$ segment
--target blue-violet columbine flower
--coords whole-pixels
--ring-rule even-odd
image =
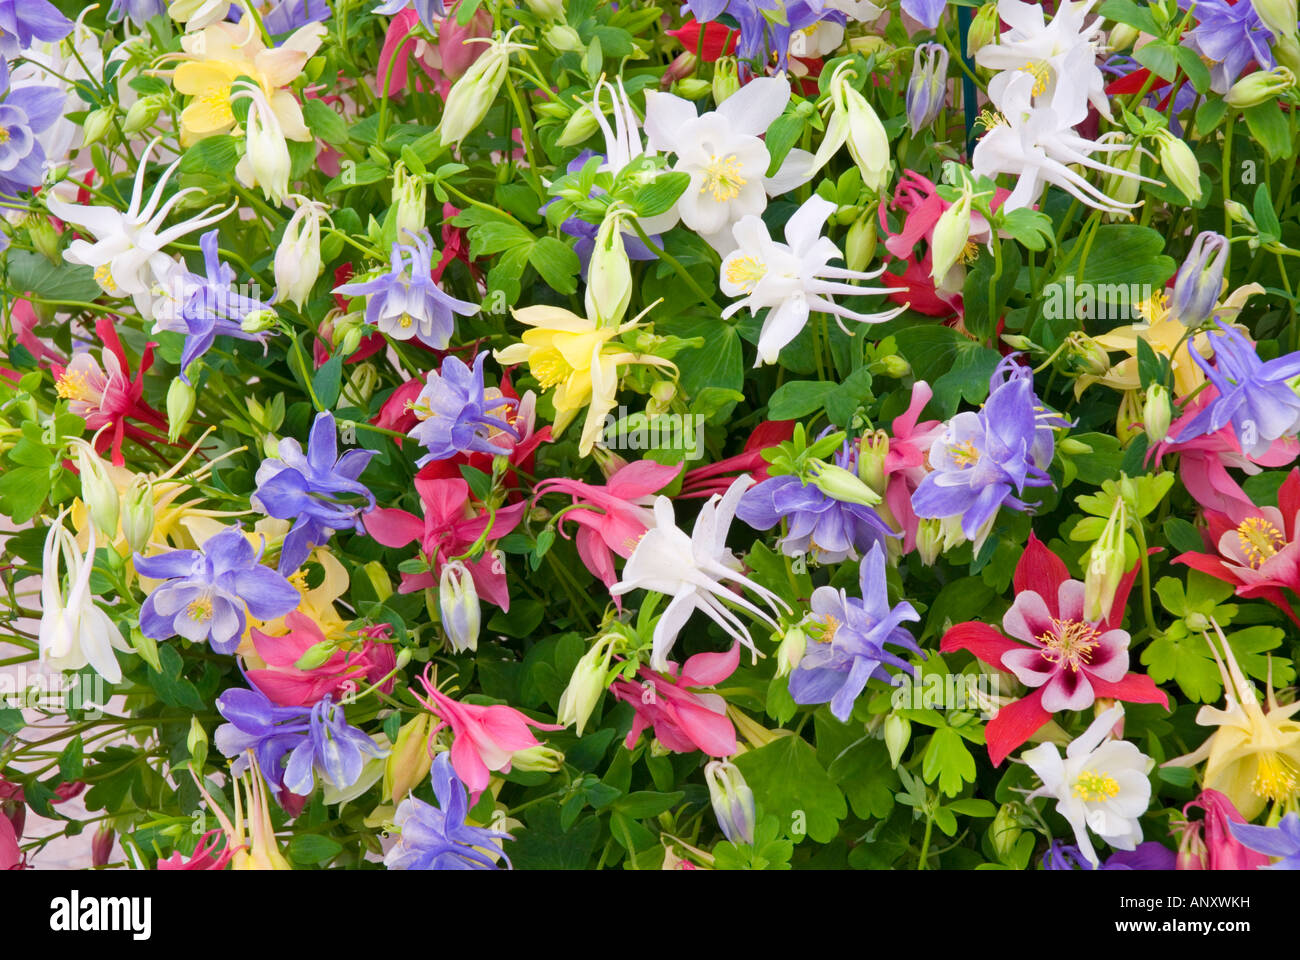
[[[495,445],[489,441],[494,432],[505,432],[517,438],[517,432],[503,416],[518,402],[499,395],[487,398],[484,380],[484,363],[488,353],[484,351],[478,355],[472,368],[454,356],[445,357],[440,372],[430,372],[428,379],[411,408],[420,421],[409,432],[428,452],[416,462],[420,467],[432,461],[447,459],[460,453],[476,452],[491,455],[509,455],[510,448]]]
[[[165,581],[151,592],[140,610],[140,627],[145,636],[161,641],[179,635],[193,642],[208,641],[216,653],[231,654],[237,648],[246,628],[246,613],[262,621],[281,617],[298,607],[300,592],[282,576],[259,563],[262,550],[255,551],[237,524],[209,538],[199,550],[174,550],[152,558],[134,554],[135,571],[142,577]]]
[[[410,795],[398,807],[394,821],[400,832],[400,839],[388,852],[384,860],[386,868],[398,870],[495,869],[498,856],[509,865],[500,841],[511,839],[509,834],[466,824],[468,801],[465,786],[455,775],[448,752],[442,752],[435,758],[432,768],[433,790],[438,803],[436,807]]]
[[[46,157],[38,137],[62,117],[66,96],[65,90],[50,86],[28,86],[10,90],[0,106],[0,196],[15,198],[22,192],[42,184]],[[6,25],[0,19],[0,38]]]
[[[1229,821],[1228,827],[1237,841],[1252,850],[1279,860],[1259,869],[1300,870],[1300,815],[1293,811],[1284,816],[1275,827],[1269,827]]]
[[[6,59],[12,60],[31,47],[34,41],[55,42],[67,36],[73,30],[73,23],[52,4],[44,0],[0,0],[0,54]]]

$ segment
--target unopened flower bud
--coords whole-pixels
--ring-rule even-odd
[[[1224,201],[1224,207],[1234,223],[1247,225],[1253,231],[1257,232],[1258,228],[1251,211],[1240,202],[1229,199]]]
[[[862,94],[850,84],[849,77],[852,71],[847,68],[849,61],[845,61],[832,77],[830,85],[834,106],[834,115],[831,122],[844,125],[847,131],[846,142],[851,156],[862,175],[864,186],[879,196],[887,187],[892,173],[893,161],[888,136],[877,114]]]
[[[270,307],[249,312],[240,322],[242,332],[253,334],[260,333],[278,326],[278,316],[275,310]]]
[[[91,843],[92,866],[98,868],[106,866],[110,861],[116,837],[116,832],[110,823],[104,823],[96,832]]]
[[[151,480],[145,475],[135,474],[125,494],[120,523],[122,532],[132,552],[143,553],[152,535],[155,523],[155,507]]]
[[[893,379],[901,379],[909,375],[912,371],[911,364],[903,357],[896,354],[888,354],[876,360],[870,365],[870,369],[873,374],[878,374]]]
[[[1278,38],[1293,36],[1297,33],[1297,0],[1249,0],[1256,14],[1272,34]]]
[[[943,548],[943,537],[940,520],[933,518],[923,518],[919,520],[916,541],[916,549],[923,563],[928,566],[932,565],[941,553]]]
[[[1071,437],[1068,437],[1061,440],[1058,446],[1061,452],[1069,456],[1081,456],[1088,455],[1094,452],[1093,447],[1081,441]]]
[[[460,78],[456,80],[446,98],[439,134],[441,145],[446,146],[458,143],[480,124],[495,101],[506,78],[511,53],[521,48],[505,39],[492,41],[485,52],[474,61]]]
[[[1203,827],[1202,822],[1187,822],[1183,829],[1175,864],[1175,869],[1180,871],[1193,870],[1208,870],[1208,851],[1203,839],[1202,832]]]
[[[1018,802],[1011,801],[1002,805],[993,819],[989,833],[989,839],[995,853],[1001,861],[1005,862],[1010,859],[1023,833]]]
[[[1149,442],[1153,446],[1163,441],[1167,434],[1171,423],[1172,411],[1168,390],[1162,384],[1152,384],[1147,391],[1143,412],[1143,423]]]
[[[700,100],[711,92],[712,86],[710,82],[696,77],[686,77],[673,84],[672,91],[675,95],[691,101]]]
[[[329,217],[324,203],[309,201],[301,204],[287,224],[274,258],[274,275],[278,293],[278,302],[290,301],[301,309],[307,300],[316,281],[323,269],[320,235],[321,222]]]
[[[399,161],[393,168],[393,202],[396,209],[395,220],[397,238],[404,238],[409,234],[416,234],[425,229],[427,216],[426,204],[427,188],[422,178],[409,174],[404,164]]]
[[[95,525],[112,541],[117,536],[120,501],[117,487],[109,476],[106,465],[90,444],[83,441],[75,441],[77,452],[77,465],[81,482],[81,496]]]
[[[525,4],[534,14],[547,20],[562,20],[565,15],[563,0],[525,0]]]
[[[712,82],[712,92],[715,104],[720,105],[729,97],[737,92],[740,86],[737,61],[735,57],[721,57],[716,62]]]
[[[95,110],[88,113],[82,125],[83,131],[83,147],[87,147],[101,140],[110,129],[116,108],[107,106]]]
[[[197,718],[192,717],[186,741],[186,745],[191,758],[191,767],[196,774],[201,773],[206,760],[209,744],[209,739],[205,729]]]
[[[383,783],[384,797],[398,803],[413,789],[423,782],[428,775],[432,764],[429,747],[429,738],[435,722],[432,714],[422,711],[402,726],[385,764]]]
[[[160,95],[148,95],[140,98],[129,108],[122,124],[122,129],[125,134],[131,135],[146,129],[156,120],[161,111],[165,98]]]
[[[1198,234],[1178,273],[1170,302],[1171,315],[1187,327],[1197,327],[1210,317],[1222,291],[1229,246],[1226,238],[1212,231],[1205,231]]]
[[[467,650],[476,651],[480,627],[481,613],[476,587],[464,564],[459,561],[453,561],[444,565],[440,576],[439,595],[439,608],[440,618],[455,653],[462,653]]]
[[[1142,157],[1144,155],[1135,138],[1118,133],[1112,138],[1114,143],[1128,145],[1128,150],[1116,150],[1109,155],[1108,164],[1120,172],[1104,174],[1103,189],[1109,196],[1114,197],[1117,205],[1122,206],[1135,203],[1139,193]],[[1115,221],[1128,220],[1132,216],[1126,212],[1114,212],[1107,214],[1108,219]]]
[[[887,483],[884,469],[884,465],[889,453],[890,443],[888,434],[882,430],[878,430],[873,433],[864,435],[859,443],[858,472],[859,478],[874,492],[883,497]]]
[[[1090,622],[1096,622],[1108,619],[1114,602],[1116,591],[1126,571],[1125,554],[1125,540],[1127,525],[1127,512],[1124,499],[1121,495],[1117,499],[1101,536],[1092,548],[1085,578],[1084,619]]]
[[[1072,373],[1082,373],[1098,376],[1104,375],[1111,367],[1109,355],[1096,341],[1084,334],[1076,331],[1068,337],[1067,355]]]
[[[850,271],[863,272],[873,259],[876,250],[878,235],[875,217],[869,212],[865,212],[856,219],[847,232],[845,247],[846,266]]]
[[[883,735],[885,744],[889,753],[892,768],[897,769],[903,754],[910,741],[911,731],[910,721],[895,713],[890,713],[885,719],[883,725]]]
[[[511,755],[511,767],[523,771],[528,771],[552,773],[557,772],[562,768],[564,757],[563,752],[541,744],[516,751]]]
[[[982,5],[972,19],[967,36],[967,46],[966,51],[967,57],[973,60],[980,49],[992,43],[997,39],[1000,28],[1000,19],[998,15],[998,4],[992,0]]]
[[[1125,23],[1116,23],[1109,32],[1108,39],[1109,45],[1113,53],[1129,49],[1135,44],[1139,36],[1140,32],[1137,28]]]
[[[1229,90],[1223,99],[1231,106],[1237,108],[1247,108],[1259,105],[1276,99],[1295,85],[1295,76],[1285,65],[1268,70],[1257,71],[1238,80]]]
[[[33,212],[24,222],[33,246],[55,266],[62,267],[64,263],[61,250],[60,238],[49,218],[39,213]]]
[[[858,476],[843,468],[820,460],[813,460],[811,464],[812,482],[825,494],[833,499],[849,503],[856,503],[866,506],[873,506],[881,501],[881,496],[864,483]]]
[[[558,704],[557,721],[566,726],[573,724],[577,735],[581,736],[585,727],[605,690],[607,673],[611,662],[613,646],[617,639],[616,634],[607,634],[598,638],[592,648],[585,653],[576,666]]]
[[[1168,130],[1159,130],[1156,136],[1159,143],[1159,159],[1162,170],[1175,186],[1194,204],[1201,200],[1200,171],[1199,164],[1187,143],[1177,138]]]
[[[932,124],[944,107],[946,98],[949,55],[945,47],[935,42],[917,45],[914,55],[913,70],[907,87],[905,100],[908,123],[914,135]]]
[[[340,391],[337,408],[353,407],[365,408],[380,383],[379,373],[373,363],[366,362],[355,365],[347,380]]]
[[[195,389],[189,384],[179,377],[173,380],[166,397],[166,408],[168,416],[168,435],[170,443],[175,443],[194,412],[196,400]]]
[[[313,670],[321,666],[329,660],[337,650],[337,642],[327,639],[314,644],[305,651],[293,665],[295,669],[303,671]]]
[[[595,107],[589,103],[582,103],[569,118],[556,142],[557,146],[564,147],[571,147],[583,142],[596,133],[599,128],[599,123],[595,115]]]
[[[629,305],[632,288],[630,261],[624,246],[621,230],[623,215],[617,207],[611,207],[607,212],[596,235],[590,261],[585,301],[586,315],[601,328],[617,327],[621,323]]]
[[[971,193],[967,188],[956,202],[943,211],[935,225],[931,244],[932,260],[931,278],[937,283],[942,281],[961,256],[969,239],[971,230]]]
[[[661,79],[661,85],[667,86],[691,76],[694,72],[698,65],[698,58],[693,52],[684,52],[677,55],[669,65]]]
[[[711,801],[718,823],[727,840],[734,844],[753,844],[756,817],[755,798],[738,767],[729,761],[715,760],[706,765],[705,774]]]
[[[561,23],[554,25],[547,29],[545,36],[546,42],[556,50],[560,52],[578,52],[583,51],[585,47],[578,32],[567,24]]]
[[[796,625],[785,632],[778,647],[776,655],[776,677],[787,676],[792,670],[796,668],[802,659],[807,647],[807,637],[805,632],[801,627]]]

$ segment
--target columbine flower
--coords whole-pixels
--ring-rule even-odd
[[[906,106],[909,125],[914,135],[932,124],[945,105],[947,86],[947,73],[949,58],[946,48],[938,43],[919,44],[914,53],[913,69],[906,92]]]
[[[715,760],[706,765],[705,774],[712,806],[719,825],[727,839],[733,843],[753,844],[756,814],[754,796],[738,767],[731,762]]]
[[[275,203],[284,203],[289,193],[288,181],[291,169],[291,160],[285,135],[278,118],[267,97],[257,85],[241,82],[230,96],[231,103],[241,99],[250,100],[245,126],[245,152],[235,168],[236,177],[246,188],[259,187],[266,199]]]
[[[423,26],[430,36],[436,35],[434,16],[444,17],[446,12],[443,0],[387,0],[370,12],[374,14],[390,16],[398,13],[407,8],[413,8]]]
[[[283,706],[311,706],[327,695],[338,695],[355,690],[359,680],[381,681],[392,669],[392,646],[369,639],[360,644],[328,639],[321,626],[310,615],[295,609],[284,618],[284,626],[289,632],[273,636],[254,627],[249,631],[255,653],[247,656],[250,666],[246,673],[248,681],[276,704]],[[312,666],[297,666],[308,654],[313,654]],[[265,666],[251,666],[260,660]]]
[[[1059,97],[1052,106],[1030,106],[1036,83],[1034,75],[1018,72],[1010,75],[1002,100],[1002,114],[991,121],[992,125],[978,143],[972,156],[972,170],[975,176],[994,177],[1001,172],[1018,177],[1018,182],[1004,204],[1007,212],[1037,204],[1045,184],[1054,184],[1086,205],[1105,212],[1124,213],[1134,205],[1111,198],[1070,166],[1079,165],[1120,178],[1134,178],[1150,183],[1159,183],[1131,171],[1095,160],[1092,155],[1130,151],[1133,146],[1116,140],[1108,142],[1086,140],[1072,129],[1086,117],[1086,101],[1061,105]]]
[[[43,184],[46,153],[37,138],[59,120],[63,113],[66,95],[63,90],[52,86],[23,86],[9,91],[0,105],[0,196],[15,198],[24,191]]]
[[[266,8],[263,14],[263,21],[268,33],[274,36],[293,32],[308,24],[326,20],[332,15],[328,0],[270,0],[263,4]]]
[[[426,448],[427,453],[416,462],[419,467],[436,460],[444,460],[461,453],[476,452],[492,455],[509,455],[510,449],[489,442],[493,431],[516,435],[513,427],[504,418],[517,403],[500,395],[488,401],[485,393],[483,365],[487,355],[486,351],[477,356],[472,368],[454,356],[445,357],[440,372],[430,372],[426,383],[411,407],[420,422],[409,430],[409,434]]]
[[[645,126],[650,150],[676,154],[674,170],[687,173],[692,179],[676,205],[683,223],[724,254],[734,248],[731,226],[747,215],[760,215],[766,207],[768,194],[776,195],[796,186],[789,171],[806,165],[807,154],[794,150],[774,177],[765,176],[772,159],[765,144],[759,137],[784,110],[790,98],[789,82],[783,77],[757,77],[723,102],[716,111],[697,116],[693,103],[668,93],[648,91]]]
[[[1119,588],[1109,617],[1091,621],[1084,616],[1084,583],[1070,578],[1065,563],[1032,534],[1014,573],[1016,600],[1001,620],[1006,636],[986,624],[971,621],[951,627],[940,640],[942,653],[965,649],[998,670],[1011,672],[1033,692],[1001,707],[985,728],[990,758],[996,765],[1048,723],[1055,711],[1087,709],[1099,698],[1168,705],[1168,697],[1145,675],[1128,672],[1130,636],[1120,626],[1137,567],[1129,571]]]
[[[1260,360],[1253,344],[1234,328],[1216,320],[1221,333],[1209,335],[1215,361],[1213,367],[1196,352],[1192,357],[1201,367],[1219,395],[1167,442],[1177,444],[1218,431],[1230,423],[1244,454],[1257,457],[1266,452],[1275,440],[1294,435],[1300,427],[1300,399],[1286,382],[1300,374],[1300,351],[1265,362]]]
[[[773,0],[691,0],[682,7],[683,13],[690,13],[699,24],[717,22],[724,12],[737,22],[740,28],[736,54],[743,59],[764,59],[770,54],[776,61],[778,71],[787,69],[787,55],[814,57],[820,54],[795,41],[796,37],[809,37],[822,23],[830,23],[842,28],[846,19],[844,9],[850,4],[829,2],[822,0],[794,0],[784,3]],[[691,53],[697,48],[682,37],[683,43]],[[878,16],[880,8],[874,8]],[[830,49],[839,46],[838,41]]]
[[[140,613],[141,631],[147,636],[162,641],[178,635],[196,643],[207,639],[216,653],[231,654],[245,631],[247,613],[263,621],[283,616],[298,606],[299,593],[285,578],[258,563],[260,557],[238,526],[232,526],[209,538],[200,550],[174,550],[152,558],[134,554],[135,569],[140,576],[165,581],[149,593]]]
[[[454,652],[476,651],[481,621],[481,610],[474,582],[461,561],[453,561],[444,566],[440,575],[439,594],[439,609],[440,619]]]
[[[790,673],[789,690],[794,702],[802,704],[830,703],[832,714],[842,722],[849,722],[855,702],[871,676],[888,682],[890,678],[885,663],[907,670],[908,661],[884,649],[886,644],[902,647],[924,656],[902,621],[918,621],[921,617],[906,600],[890,607],[885,572],[884,552],[877,543],[860,563],[860,598],[849,598],[844,590],[825,586],[815,589],[811,598],[812,617],[803,629],[810,639],[797,667]]]
[[[41,619],[38,635],[40,660],[55,670],[76,671],[88,664],[109,683],[120,682],[122,674],[113,650],[132,651],[114,622],[95,604],[89,583],[94,564],[96,542],[94,526],[90,527],[88,547],[84,555],[79,554],[74,536],[63,526],[67,510],[59,514],[47,533],[43,553],[41,595]],[[65,597],[61,581],[63,568],[67,570],[69,590]]]
[[[767,308],[758,343],[758,356],[754,366],[776,362],[780,351],[799,334],[814,311],[866,323],[886,322],[901,313],[905,306],[875,314],[860,314],[836,304],[830,295],[868,296],[888,293],[889,289],[854,286],[842,281],[875,279],[884,269],[866,273],[828,266],[830,261],[844,256],[830,239],[820,234],[837,205],[813,194],[790,219],[785,228],[786,243],[774,242],[760,217],[747,214],[732,230],[738,248],[724,258],[720,268],[720,287],[729,296],[742,298],[722,311],[725,319],[747,306],[752,316]]]
[[[1212,231],[1205,231],[1198,234],[1178,273],[1170,306],[1171,314],[1186,327],[1197,327],[1211,316],[1223,288],[1223,278],[1228,256],[1228,242],[1226,238]]]
[[[686,753],[699,750],[710,756],[723,757],[734,755],[738,748],[735,726],[727,714],[727,703],[721,695],[709,692],[696,692],[698,688],[715,686],[730,677],[739,663],[739,644],[734,644],[726,653],[701,653],[688,658],[680,668],[676,662],[667,662],[664,673],[657,673],[642,665],[636,675],[639,682],[618,679],[610,686],[614,697],[630,704],[635,712],[631,728],[624,742],[625,749],[631,750],[645,729],[653,727],[655,740],[672,752]]]
[[[1057,800],[1057,811],[1073,828],[1077,845],[1089,862],[1096,866],[1099,862],[1089,834],[1089,830],[1118,850],[1134,850],[1143,836],[1139,818],[1149,807],[1152,787],[1147,775],[1154,762],[1133,744],[1122,740],[1105,741],[1108,734],[1124,714],[1123,707],[1118,705],[1101,713],[1081,735],[1068,745],[1064,758],[1055,744],[1045,743],[1023,753],[1022,758],[1039,777],[1043,785],[1028,797],[1049,796]]]
[[[653,506],[656,525],[643,536],[625,566],[623,579],[610,588],[615,597],[641,588],[673,597],[654,627],[651,668],[662,672],[667,669],[667,656],[692,612],[698,609],[716,622],[729,636],[748,647],[757,659],[758,652],[746,627],[721,599],[734,603],[775,628],[777,623],[756,605],[726,587],[726,580],[752,589],[778,614],[777,605],[790,609],[780,597],[741,573],[741,564],[726,546],[726,537],[740,499],[753,482],[747,475],[734,481],[724,496],[713,495],[702,508],[690,537],[676,526],[672,500],[660,495]]]
[[[1204,851],[1203,866],[1196,866],[1192,869],[1226,870],[1255,869],[1268,865],[1268,858],[1244,845],[1234,837],[1233,827],[1246,821],[1228,797],[1214,790],[1206,789],[1201,792],[1196,799],[1184,805],[1182,814],[1189,819],[1184,831],[1183,843],[1194,850],[1199,845]],[[1198,808],[1204,816],[1198,821],[1191,820],[1189,812]],[[1180,854],[1187,848],[1180,845]]]
[[[1293,811],[1282,818],[1276,827],[1267,827],[1229,821],[1228,826],[1236,840],[1248,848],[1276,859],[1275,863],[1257,869],[1300,870],[1300,815]]]
[[[978,547],[987,535],[999,508],[1004,504],[1016,509],[1027,509],[1027,505],[1015,496],[1027,487],[1051,485],[1046,470],[1054,455],[1053,425],[1065,424],[1057,415],[1045,411],[1034,393],[1032,371],[1017,364],[1013,355],[1004,359],[992,375],[989,400],[978,413],[962,412],[953,417],[942,436],[936,439],[928,452],[931,469],[912,497],[912,507],[919,518],[961,517],[961,532]]]
[[[1197,714],[1197,724],[1218,728],[1196,751],[1167,762],[1167,766],[1193,766],[1206,759],[1203,786],[1226,794],[1247,821],[1254,819],[1268,803],[1283,804],[1293,801],[1300,790],[1300,724],[1292,717],[1300,707],[1300,701],[1280,707],[1270,685],[1262,709],[1254,687],[1241,671],[1234,652],[1217,624],[1211,620],[1224,656],[1206,634],[1206,639],[1218,664],[1225,688],[1225,708],[1218,709],[1206,704]]]
[[[146,22],[156,16],[164,15],[166,6],[164,0],[113,0],[107,16],[109,21],[116,23],[124,18],[129,19],[132,24],[141,28]],[[197,850],[195,856],[198,856]]]
[[[348,283],[335,288],[334,293],[352,297],[367,296],[366,321],[397,341],[415,339],[436,350],[447,348],[454,329],[453,313],[468,317],[478,312],[479,306],[452,297],[440,289],[432,278],[433,241],[426,230],[412,237],[412,245],[393,244],[390,272],[369,281]]]
[[[270,332],[247,333],[241,325],[244,319],[254,312],[269,309],[269,304],[237,292],[230,288],[236,277],[233,269],[219,259],[219,232],[215,229],[202,235],[200,241],[206,276],[191,273],[182,261],[169,261],[166,271],[158,277],[157,296],[152,311],[155,331],[166,330],[182,334],[186,338],[180,362],[181,379],[189,383],[187,372],[190,364],[210,350],[218,335],[264,343]]]
[[[510,838],[510,834],[468,825],[466,821],[469,807],[465,786],[454,773],[448,752],[442,752],[434,759],[432,770],[432,782],[437,807],[409,795],[398,807],[394,821],[400,833],[398,841],[386,854],[384,861],[386,868],[396,870],[495,869],[497,858],[507,859],[500,842]]]
[[[46,0],[0,0],[0,55],[7,60],[17,58],[36,41],[55,42],[65,37],[73,30],[73,24],[59,10]]]
[[[1253,60],[1263,69],[1275,66],[1270,33],[1249,0],[1195,0],[1194,17],[1198,22],[1194,29],[1186,31],[1181,42],[1211,63],[1211,89],[1223,95]],[[1194,0],[1179,0],[1179,7],[1184,11],[1192,7]]]
[[[277,302],[288,301],[294,303],[299,309],[303,307],[323,269],[320,250],[320,225],[328,217],[326,204],[298,197],[299,206],[287,224],[274,258],[274,275],[278,292]]]
[[[124,213],[111,206],[68,204],[51,193],[44,199],[51,214],[95,236],[95,242],[77,238],[64,253],[64,259],[71,263],[91,266],[99,286],[111,296],[133,296],[142,314],[150,315],[148,297],[154,275],[165,275],[170,263],[162,248],[196,231],[218,222],[236,208],[237,203],[214,214],[215,205],[166,229],[162,225],[170,211],[186,196],[203,188],[191,187],[180,190],[159,206],[167,183],[181,161],[177,159],[162,173],[146,204],[141,205],[149,157],[160,141],[154,140],[145,149],[140,160],[128,209]]]
[[[375,454],[373,450],[357,448],[338,456],[336,424],[332,414],[321,411],[314,420],[306,453],[295,438],[283,438],[277,447],[278,458],[264,460],[255,477],[255,504],[277,519],[295,519],[294,528],[284,537],[279,566],[281,573],[293,572],[305,561],[311,549],[328,541],[334,531],[351,528],[364,533],[361,516],[365,509],[374,509],[375,501],[368,488],[357,479]],[[340,495],[352,495],[365,498],[366,508],[341,501]]]
[[[521,343],[494,352],[494,357],[499,364],[527,363],[542,390],[554,388],[553,401],[556,412],[553,435],[559,437],[584,406],[588,408],[579,442],[579,453],[584,456],[590,453],[604,426],[606,416],[616,405],[615,396],[620,378],[619,367],[630,363],[676,369],[671,362],[650,355],[630,352],[617,338],[638,326],[638,318],[616,327],[600,327],[596,320],[583,318],[560,307],[534,306],[513,310],[514,319],[534,328],[521,334]]]

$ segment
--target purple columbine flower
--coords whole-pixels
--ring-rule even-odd
[[[1223,95],[1254,60],[1261,69],[1270,69],[1276,64],[1271,50],[1272,35],[1263,24],[1249,0],[1232,3],[1227,0],[1179,0],[1179,7],[1186,12],[1195,1],[1194,17],[1199,24],[1184,35],[1183,44],[1211,62],[1212,90]]]
[[[503,851],[501,841],[511,839],[509,834],[471,826],[465,822],[469,807],[465,786],[454,773],[449,753],[441,752],[434,760],[432,768],[432,786],[438,803],[436,807],[410,795],[399,805],[394,821],[400,831],[400,838],[385,856],[385,867],[395,870],[435,870],[498,869],[492,854],[510,863]]]
[[[582,280],[586,282],[591,258],[599,228],[598,224],[591,223],[579,217],[569,217],[560,224],[560,231],[575,239],[573,250],[580,259]],[[625,231],[622,235],[625,251],[631,261],[653,261],[658,258],[633,231]],[[571,174],[580,172],[592,157],[600,157],[603,163],[608,161],[607,155],[585,148],[567,164],[566,171]],[[543,217],[551,205],[558,202],[558,197],[550,200],[537,211]],[[658,245],[663,242],[658,234],[650,234],[649,239]],[[592,188],[591,197],[603,194],[601,188]]]
[[[946,101],[949,55],[945,47],[937,43],[919,44],[914,53],[914,65],[906,92],[905,102],[909,125],[914,135],[931,125],[944,107]]]
[[[1146,841],[1136,845],[1133,850],[1118,850],[1111,855],[1099,869],[1103,870],[1155,870],[1166,871],[1175,869],[1177,858],[1175,852],[1157,841]]]
[[[182,380],[189,384],[188,367],[211,348],[218,335],[262,343],[270,336],[270,331],[246,332],[241,325],[243,320],[254,312],[269,309],[269,304],[231,289],[236,276],[233,269],[218,258],[219,232],[215,229],[202,235],[200,241],[206,276],[191,273],[183,263],[175,263],[162,281],[163,295],[155,299],[154,310],[155,328],[180,333],[186,337],[180,363]]]
[[[831,703],[831,713],[842,722],[848,722],[856,700],[872,676],[891,682],[885,663],[908,670],[908,661],[884,648],[888,644],[925,656],[901,622],[921,619],[911,604],[905,601],[889,607],[883,548],[877,543],[860,564],[861,599],[848,597],[845,591],[823,586],[811,594],[812,623],[804,628],[810,639],[799,664],[789,675],[789,692],[794,701],[801,704]]]
[[[366,756],[383,757],[389,752],[363,732],[347,723],[342,705],[334,703],[328,693],[312,707],[276,707],[260,690],[231,687],[216,699],[218,710],[228,722],[217,728],[214,741],[225,756],[237,757],[231,772],[237,777],[249,766],[248,751],[253,752],[268,783],[279,795],[283,790],[301,796],[310,795],[318,776],[341,791],[355,784],[361,775]]]
[[[1259,869],[1300,870],[1300,814],[1290,812],[1274,827],[1269,827],[1229,821],[1228,826],[1235,839],[1247,848],[1270,857],[1281,858],[1276,862]]]
[[[947,5],[947,0],[902,0],[900,9],[925,27],[932,30],[936,28]]]
[[[1225,237],[1212,231],[1198,233],[1177,275],[1170,304],[1170,313],[1187,327],[1197,327],[1210,317],[1222,291],[1224,271],[1227,263],[1229,244]]]
[[[912,507],[919,518],[961,517],[962,534],[981,545],[1000,506],[1023,510],[1029,506],[1017,497],[1027,487],[1051,485],[1046,469],[1054,455],[1053,427],[1069,425],[1057,415],[1046,411],[1034,392],[1031,369],[1017,365],[1014,354],[1002,359],[992,376],[988,401],[978,413],[962,412],[953,417],[931,447],[928,458],[933,469],[913,494]]]
[[[791,473],[768,478],[747,490],[739,503],[736,516],[757,530],[769,530],[784,519],[788,525],[787,533],[778,542],[778,546],[786,556],[810,556],[821,563],[836,563],[849,559],[856,560],[877,545],[884,545],[886,537],[898,536],[869,505],[835,499],[815,484]],[[846,442],[835,458],[837,466],[856,474],[856,445]]]
[[[283,616],[297,607],[301,594],[281,575],[259,564],[262,550],[255,551],[238,525],[227,528],[207,540],[200,550],[176,550],[154,557],[133,556],[138,575],[164,582],[150,593],[140,611],[140,627],[145,636],[162,641],[178,635],[193,642],[208,641],[216,653],[231,654],[237,648],[246,628],[246,612],[261,621]]]
[[[1300,374],[1300,351],[1265,362],[1260,360],[1252,343],[1235,329],[1216,320],[1221,332],[1208,335],[1214,351],[1213,366],[1196,351],[1190,351],[1219,395],[1189,422],[1171,442],[1176,444],[1219,431],[1230,423],[1243,453],[1252,458],[1261,457],[1277,439],[1294,434],[1300,426],[1300,399],[1286,382]]]
[[[440,373],[432,372],[411,408],[420,421],[408,433],[429,451],[416,462],[421,467],[432,461],[447,459],[459,453],[477,452],[492,455],[509,455],[510,448],[493,445],[489,439],[491,430],[503,431],[517,438],[518,434],[506,420],[491,414],[497,412],[505,413],[518,402],[502,396],[486,399],[483,368],[487,352],[478,355],[472,368],[453,356],[444,358]]]
[[[1060,840],[1051,840],[1041,860],[1042,869],[1057,871],[1082,870],[1094,870],[1093,864],[1082,854],[1077,845],[1066,843]]]
[[[365,320],[395,340],[415,339],[436,350],[446,349],[454,329],[454,314],[469,316],[479,311],[478,305],[455,299],[441,290],[432,279],[433,244],[427,230],[413,236],[413,245],[393,244],[390,272],[369,281],[347,283],[336,288],[333,292],[352,297],[367,296]]]
[[[372,14],[392,16],[409,7],[414,8],[421,23],[432,36],[435,32],[434,16],[442,18],[446,15],[443,0],[387,0],[382,5],[371,10]]]
[[[67,93],[58,88],[46,86],[28,86],[10,90],[0,106],[0,195],[16,199],[21,192],[40,185],[43,181],[46,156],[38,138],[62,116]],[[0,3],[0,17],[4,12],[4,6]],[[6,28],[0,19],[0,32]]]
[[[277,0],[263,16],[263,22],[269,34],[276,36],[290,33],[308,24],[326,20],[332,15],[327,0]]]
[[[140,27],[153,17],[163,15],[166,9],[166,0],[114,0],[108,13],[108,21],[116,23],[125,18],[129,19],[131,23]]]
[[[306,454],[296,438],[281,439],[277,450],[279,457],[264,460],[255,477],[257,488],[253,498],[270,517],[296,520],[282,544],[279,567],[280,573],[293,572],[306,560],[312,548],[328,541],[334,531],[350,528],[364,534],[361,515],[375,506],[374,496],[358,479],[375,452],[368,449],[352,449],[338,457],[335,420],[328,411],[318,414],[313,424]],[[340,496],[350,494],[365,498],[366,507],[343,501]]]
[[[717,20],[725,13],[737,22],[740,32],[736,50],[737,56],[743,60],[766,59],[769,51],[776,56],[778,70],[786,70],[792,36],[826,20],[844,25],[848,19],[843,12],[825,9],[824,3],[819,0],[795,0],[783,4],[775,0],[689,0],[683,5],[682,12],[691,14],[701,24]]]
[[[73,30],[73,23],[47,0],[0,0],[0,55],[7,59],[13,59],[29,48],[37,40],[51,42],[61,40]],[[65,95],[60,91],[61,98]]]

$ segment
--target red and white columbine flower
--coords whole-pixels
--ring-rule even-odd
[[[1096,622],[1083,617],[1085,583],[1070,578],[1064,562],[1032,534],[1013,577],[1017,600],[1001,621],[1005,634],[984,623],[968,622],[951,627],[941,640],[942,653],[964,649],[999,670],[1011,672],[1032,691],[1026,696],[1002,707],[987,725],[986,736],[991,761],[996,765],[1027,740],[1061,710],[1082,710],[1092,706],[1097,698],[1168,705],[1167,695],[1146,675],[1128,672],[1130,635],[1120,626],[1137,567],[1129,572],[1118,587],[1110,616]]]

